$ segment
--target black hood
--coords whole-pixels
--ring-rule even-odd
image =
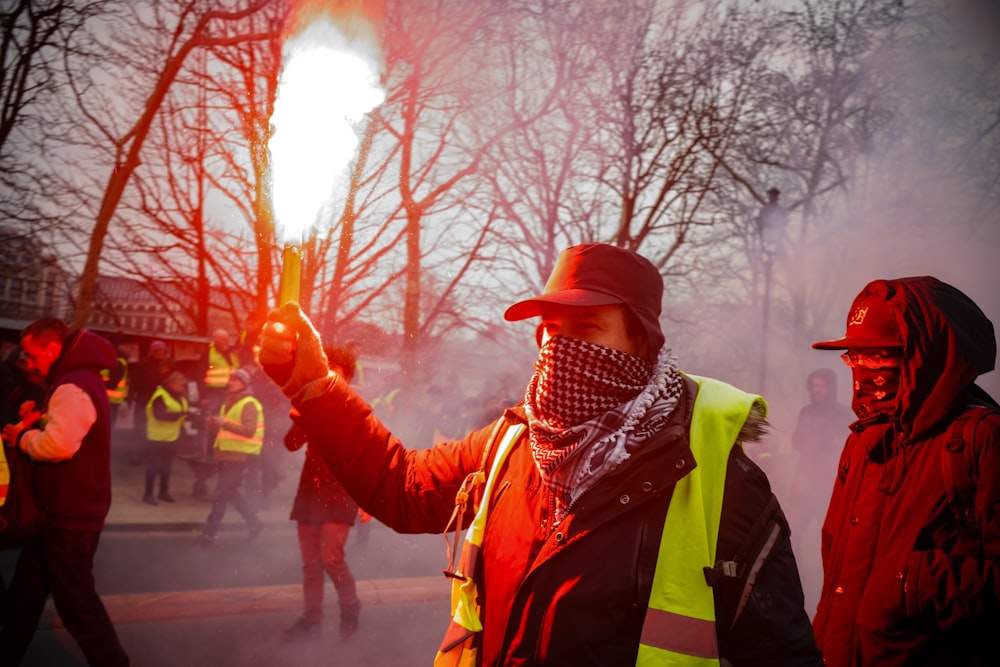
[[[108,340],[85,329],[81,329],[70,334],[64,342],[62,351],[50,370],[48,380],[50,384],[59,378],[74,370],[92,370],[98,373],[103,370],[113,368],[117,362],[117,356],[114,348]]]

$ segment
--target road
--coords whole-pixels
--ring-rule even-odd
[[[257,539],[248,543],[243,526],[234,522],[225,524],[217,549],[192,545],[193,532],[177,526],[143,530],[140,526],[110,525],[104,532],[94,567],[98,588],[134,665],[144,667],[196,667],[318,665],[416,666],[430,664],[448,621],[448,586],[440,572],[445,563],[444,537],[431,535],[401,536],[378,524],[372,524],[367,544],[362,547],[353,533],[346,554],[356,578],[364,605],[359,633],[347,643],[339,641],[337,597],[328,581],[325,600],[327,614],[326,633],[319,642],[296,645],[282,642],[283,631],[301,614],[301,568],[293,522],[271,522]],[[23,667],[82,667],[85,663],[76,646],[61,625],[50,602]],[[0,552],[0,569],[9,581],[15,552]]]
[[[434,654],[447,623],[446,600],[424,603],[404,603],[364,608],[359,632],[349,643],[340,642],[336,634],[336,627],[319,641],[307,644],[286,644],[281,641],[281,634],[294,616],[287,612],[274,612],[191,618],[151,622],[117,624],[117,631],[134,667],[363,667],[426,667],[432,663]],[[37,634],[22,667],[82,667],[86,664],[72,640],[62,629],[47,629]]]

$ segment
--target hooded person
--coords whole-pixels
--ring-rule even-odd
[[[1000,665],[1000,646],[993,635],[1000,624],[1000,416],[996,402],[974,382],[995,366],[996,344],[993,325],[976,304],[958,289],[930,276],[871,281],[856,297],[848,314],[845,336],[813,344],[816,349],[840,350],[853,375],[853,409],[857,417],[844,446],[822,532],[824,582],[814,624],[817,641],[829,665]],[[969,506],[956,513],[951,491],[956,472],[964,474],[970,486]]]
[[[49,518],[43,530],[22,546],[0,621],[0,663],[18,665],[28,649],[50,593],[61,620],[91,665],[129,665],[129,661],[96,589],[93,573],[94,556],[111,502],[111,475],[110,464],[111,430],[110,406],[101,372],[117,363],[115,350],[106,339],[85,329],[72,330],[57,318],[43,317],[26,326],[20,337],[27,371],[43,376],[48,389],[44,404],[3,429],[4,446],[17,447],[33,460],[32,479],[36,502]]]
[[[457,542],[447,572],[453,583],[453,614],[435,665],[536,665],[719,664],[819,665],[785,521],[764,474],[743,451],[742,443],[756,439],[764,426],[765,401],[719,381],[682,374],[658,325],[664,284],[656,266],[635,252],[605,244],[584,244],[563,250],[542,294],[513,305],[504,314],[508,321],[537,317],[538,356],[522,402],[464,438],[419,450],[407,449],[374,415],[345,379],[330,371],[317,333],[295,303],[273,312],[262,336],[261,365],[292,400],[296,422],[327,467],[365,511],[400,533],[467,532],[456,565]]]

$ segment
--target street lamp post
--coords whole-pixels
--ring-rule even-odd
[[[757,219],[757,227],[764,273],[764,287],[762,321],[762,335],[757,384],[761,393],[765,392],[771,293],[773,266],[776,259],[780,256],[784,243],[784,231],[788,221],[787,211],[777,202],[781,191],[773,186],[767,192],[768,200],[759,212]]]

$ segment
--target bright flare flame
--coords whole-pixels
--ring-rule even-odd
[[[319,18],[301,33],[285,42],[283,56],[284,62],[271,121],[272,129],[268,146],[271,156],[272,204],[276,222],[286,242],[301,243],[305,230],[314,224],[322,208],[330,199],[355,154],[359,140],[354,126],[365,114],[384,100],[385,94],[378,81],[377,66],[364,57],[362,45],[347,39],[330,20]]]

